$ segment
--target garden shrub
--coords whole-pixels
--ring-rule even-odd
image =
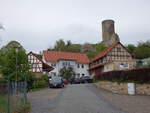
[[[48,87],[48,83],[49,79],[47,75],[45,75],[41,74],[41,75],[42,76],[37,78],[33,73],[29,75],[28,76],[28,81],[27,79],[28,86],[28,90],[34,89],[37,88],[43,88]]]

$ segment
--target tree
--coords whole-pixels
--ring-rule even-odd
[[[7,52],[12,50],[12,48],[19,48],[21,50],[25,51],[25,50],[19,42],[15,41],[10,41],[7,45],[2,47],[0,50],[0,55],[3,55],[7,53]]]
[[[147,42],[139,42],[133,53],[134,53],[136,58],[141,59],[147,58],[150,57],[150,41],[145,41]]]
[[[68,39],[66,46],[68,47],[72,45],[72,42],[69,40]]]
[[[57,51],[70,52],[80,52],[81,45],[79,44],[72,44],[72,43],[69,39],[66,43],[64,40],[61,39],[57,41],[56,42],[54,47],[50,47],[46,50],[51,51]]]
[[[95,47],[95,51],[91,52],[87,54],[89,58],[94,58],[95,56],[106,48],[104,45],[105,44],[97,43],[99,44],[95,44],[91,45],[93,46],[94,49]]]
[[[23,80],[25,79],[25,75],[28,74],[29,68],[28,58],[25,52],[25,51],[22,46],[18,49],[18,53],[14,47],[14,41],[9,42],[6,46],[2,48],[1,53],[2,51],[0,59],[1,67],[1,71],[4,78],[4,79],[8,80],[8,79],[12,81],[16,80],[20,81],[18,80]],[[15,42],[17,45],[20,45],[17,41],[17,43]]]
[[[133,54],[136,48],[136,46],[132,44],[128,44],[126,47],[128,51],[132,54]]]
[[[65,51],[66,46],[65,48],[65,42],[61,39],[57,41],[56,42],[54,48],[54,50],[59,51]]]
[[[68,80],[70,79],[68,78],[71,78],[75,73],[72,67],[64,67],[60,70],[59,74],[60,76]]]
[[[126,47],[131,54],[135,56],[135,58],[140,59],[142,59],[150,57],[150,40],[149,40],[145,42],[140,42],[136,45],[138,46],[136,46],[132,44],[128,44]]]

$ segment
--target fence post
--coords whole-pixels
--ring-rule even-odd
[[[25,104],[27,104],[27,83],[28,82],[24,81],[24,94]]]
[[[8,99],[7,102],[7,113],[10,113],[10,81],[8,80],[7,86],[8,84],[7,89],[8,96],[7,99]]]

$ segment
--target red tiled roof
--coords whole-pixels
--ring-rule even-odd
[[[124,47],[120,42],[117,42],[107,48],[105,49],[101,52],[94,58],[90,61],[94,61],[104,56],[112,49],[118,44],[120,44]]]
[[[54,62],[60,59],[73,60],[75,60],[80,63],[89,63],[89,60],[86,54],[80,53],[67,52],[63,52],[49,51],[43,51],[44,59],[45,57],[46,62]]]

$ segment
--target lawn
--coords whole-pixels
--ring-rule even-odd
[[[6,110],[7,103],[7,99],[6,96],[2,95],[0,95],[0,113],[6,113],[7,108]]]

